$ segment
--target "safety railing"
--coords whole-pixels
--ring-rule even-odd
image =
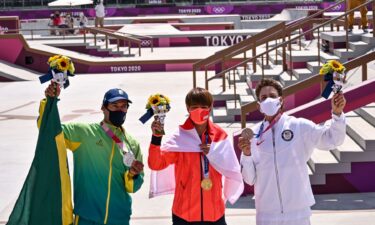
[[[265,55],[272,51],[276,50],[281,47],[283,50],[283,58],[286,58],[284,54],[286,54],[284,50],[289,44],[289,46],[295,41],[299,40],[303,36],[307,34],[317,32],[318,50],[317,60],[320,66],[321,61],[320,46],[320,29],[328,25],[332,25],[336,21],[343,17],[347,17],[351,13],[358,9],[371,3],[372,3],[373,14],[375,10],[375,0],[370,0],[348,11],[343,14],[336,17],[320,24],[305,32],[296,36],[296,37],[289,39],[289,40],[277,45],[266,51],[259,54],[246,59],[239,63],[235,65],[223,70],[209,79],[213,79],[219,77],[225,77],[225,74],[230,74],[227,76],[231,76],[231,72],[232,70],[234,75],[233,77],[234,95],[236,99],[236,79],[235,72],[238,67],[245,67],[248,63],[258,59],[262,59],[262,62]],[[291,49],[289,53],[290,55],[289,60],[290,68],[288,69],[293,70],[293,62],[292,53]],[[348,52],[348,32],[346,29],[346,48]],[[373,24],[375,24],[375,17],[373,17]],[[262,74],[262,78],[264,78],[264,71]],[[291,79],[292,77],[292,73],[290,73]],[[238,104],[235,104],[236,109]],[[286,33],[283,35],[286,36]],[[375,34],[372,35],[375,37]],[[264,66],[262,63],[262,67]]]
[[[121,43],[122,40],[124,43],[124,47],[126,47],[126,43],[128,48],[128,53],[131,54],[131,49],[133,44],[134,44],[139,47],[138,48],[138,55],[141,56],[141,46],[142,40],[140,39],[121,34],[117,34],[110,31],[99,28],[90,27],[86,27],[85,30],[93,34],[94,36],[94,46],[97,46],[97,35],[99,34],[104,35],[105,41],[105,48],[108,49],[109,45],[109,39],[111,38],[116,39],[117,43],[116,45],[117,47],[117,51],[120,51]],[[87,41],[86,37],[86,33],[85,31],[84,38],[84,43],[88,42]]]
[[[114,33],[114,34],[118,34],[126,36],[132,38],[139,39],[143,42],[144,41],[148,41],[150,44],[151,52],[153,52],[154,45],[153,42],[153,37],[145,35],[130,34],[130,33],[123,32],[116,30],[109,29],[105,28],[99,28],[102,30]],[[142,43],[141,44],[142,46]]]
[[[312,86],[313,85],[320,83],[321,90],[323,90],[324,82],[322,75],[317,74],[317,75],[311,77],[288,87],[283,90],[283,98],[287,97]],[[356,68],[362,67],[362,82],[367,80],[368,77],[367,64],[375,60],[375,52],[372,52],[352,60],[345,63],[344,64],[347,72]],[[241,108],[241,127],[244,128],[246,127],[246,115],[253,112],[257,110],[257,102],[255,101],[250,103],[242,105]]]
[[[276,46],[280,38],[281,42],[285,42],[287,37],[290,41],[292,34],[298,30],[299,34],[299,45],[301,50],[301,36],[301,28],[308,26],[311,26],[316,23],[322,23],[328,19],[317,17],[322,17],[325,12],[331,10],[346,1],[342,0],[324,9],[314,13],[313,14],[299,20],[290,22],[289,24],[282,23],[274,26],[243,41],[237,44],[215,53],[215,54],[205,59],[196,62],[193,66],[193,86],[196,87],[196,72],[204,67],[205,73],[205,88],[208,89],[208,82],[218,77],[216,76],[208,78],[208,71],[209,67],[220,62],[222,68],[224,68],[226,61],[243,53],[243,58],[247,58],[247,51],[251,50],[253,56],[257,55],[256,48],[264,44],[266,45],[266,62],[269,66],[269,43],[274,41]],[[286,48],[283,46],[282,52],[283,70],[287,71],[286,60]],[[253,57],[252,65],[254,73],[257,71],[256,62],[257,64],[257,59]],[[226,89],[225,76],[223,76],[222,83],[223,93]],[[247,73],[247,65],[244,65],[244,72]],[[262,74],[264,74],[264,65],[262,65]],[[278,53],[276,49],[276,62]],[[291,45],[287,48],[291,51]],[[236,89],[235,85],[233,89]]]

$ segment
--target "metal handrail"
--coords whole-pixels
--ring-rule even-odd
[[[207,58],[196,62],[193,66],[193,86],[196,87],[196,71],[204,66],[207,71],[208,66],[220,61],[225,61],[227,58],[234,57],[237,55],[242,54],[246,57],[246,51],[253,48],[253,57],[256,53],[256,47],[265,43],[268,51],[268,42],[276,40],[284,37],[285,33],[283,29],[279,29],[264,37],[265,33],[261,32],[261,35],[257,35],[263,38],[264,42],[262,42],[257,45],[251,41],[251,37],[237,44],[215,53]],[[290,34],[295,30],[300,28],[313,21],[317,21],[316,17],[333,8],[345,2],[345,0],[336,3],[307,17],[301,19],[297,21],[294,21],[287,25],[286,30],[290,39]],[[256,60],[253,60],[253,71],[256,72]],[[208,81],[213,79],[205,80],[206,89],[208,89]],[[225,79],[223,79],[223,91],[225,91]],[[244,70],[246,74],[247,67],[244,65]],[[266,30],[267,31],[273,28],[273,27]],[[269,58],[267,53],[267,59]],[[252,46],[249,48],[248,46]],[[267,62],[268,65],[268,59]]]
[[[367,81],[367,64],[370,62],[375,60],[375,52],[372,52],[347,62],[343,64],[346,68],[346,72],[362,66],[362,81]],[[305,80],[299,82],[288,87],[283,90],[283,96],[284,98],[297,92],[312,86],[313,85],[319,83],[323,84],[324,80],[322,75],[317,74],[317,75],[311,77]],[[244,128],[246,127],[246,115],[257,110],[257,101],[253,101],[255,102],[248,103],[241,106],[241,127]],[[321,84],[321,89],[323,86]]]
[[[108,29],[104,28],[101,28],[102,30],[106,30],[113,33],[118,33],[124,35],[129,35],[129,36],[137,39],[142,38],[147,39],[150,41],[151,47],[150,45],[151,49],[151,52],[153,52],[154,45],[153,44],[153,37],[145,35],[139,35],[128,33],[123,32],[115,30]],[[140,39],[141,41],[143,40],[141,39]]]
[[[274,47],[266,51],[255,56],[250,57],[250,58],[245,60],[242,62],[222,71],[215,75],[215,77],[219,77],[228,72],[238,67],[243,66],[254,59],[254,58],[258,58],[269,52],[281,47],[285,47],[286,45],[291,43],[306,34],[312,32],[321,28],[322,27],[326,26],[326,25],[336,21],[342,17],[346,16],[350,13],[372,2],[375,6],[375,0],[370,0],[363,4],[354,8],[348,11],[344,14],[336,17],[325,22],[301,34],[293,38]],[[373,17],[374,25],[375,23],[375,17]],[[375,33],[373,33],[373,37],[375,37]],[[375,9],[373,6],[373,11],[375,11]],[[345,32],[348,33],[348,31]],[[348,45],[347,42],[346,45]]]
[[[120,40],[123,40],[125,45],[126,40],[127,42],[129,54],[131,54],[131,49],[132,43],[134,43],[138,45],[138,53],[140,57],[141,55],[141,44],[142,40],[136,38],[118,34],[108,31],[104,29],[91,27],[86,27],[85,29],[91,33],[95,34],[94,35],[94,43],[96,47],[96,40],[97,42],[96,36],[98,33],[101,34],[105,35],[106,45],[107,50],[108,48],[109,37],[111,37],[117,39],[117,47],[118,51],[120,47]]]

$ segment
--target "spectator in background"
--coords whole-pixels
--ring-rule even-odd
[[[103,2],[103,0],[100,0],[99,4],[95,6],[95,15],[96,13],[95,22],[95,27],[104,27],[104,23],[105,9]]]
[[[79,24],[79,27],[82,28],[86,27],[88,22],[88,20],[86,16],[85,16],[83,12],[80,12],[78,20]]]
[[[368,33],[368,28],[367,11],[368,11],[366,6],[364,6],[360,8],[361,20],[361,28],[363,29],[364,33]],[[365,0],[348,0],[348,5],[349,10],[353,9],[365,3],[367,1]],[[348,23],[348,32],[352,32],[354,21],[354,11],[349,14]]]
[[[60,16],[60,12],[59,11],[55,11],[53,19],[53,27],[57,28],[58,27],[62,24],[62,20]],[[54,31],[55,35],[59,35],[59,31],[57,30]]]
[[[74,26],[74,20],[70,13],[68,13],[65,18],[65,22],[67,26],[67,28],[71,28],[68,30],[67,31],[68,34],[73,34],[75,33]]]
[[[50,28],[50,35],[55,35],[56,30],[53,28],[57,28],[54,26],[54,14],[50,14],[50,19],[48,23],[48,27]]]
[[[65,16],[61,16],[60,19],[60,24],[58,26],[59,29],[60,27],[59,31],[59,35],[66,35],[68,26],[66,22],[67,22],[66,19],[66,17]]]

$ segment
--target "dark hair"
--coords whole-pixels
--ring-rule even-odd
[[[282,85],[281,87],[280,83],[273,79],[265,78],[266,79],[262,79],[258,84],[256,88],[256,96],[259,101],[260,99],[260,92],[263,87],[269,86],[274,87],[277,91],[279,96],[282,96]]]
[[[186,94],[185,102],[188,107],[192,106],[193,105],[198,105],[207,106],[211,107],[211,106],[213,103],[213,98],[211,94],[207,90],[203,88],[198,87],[189,91],[187,95]]]

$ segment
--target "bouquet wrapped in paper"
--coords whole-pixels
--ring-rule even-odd
[[[68,57],[60,55],[56,55],[49,58],[47,64],[49,65],[49,69],[47,73],[47,74],[40,76],[39,79],[41,83],[44,83],[50,80],[52,80],[60,85],[61,88],[66,88],[70,85],[69,84],[68,76],[74,76],[75,68],[73,63],[71,59]]]
[[[162,124],[160,125],[164,125],[164,120],[167,112],[169,112],[170,108],[170,100],[167,96],[160,94],[156,94],[150,96],[146,105],[147,112],[139,119],[143,124],[145,123],[153,116]],[[158,132],[160,133],[158,134],[164,135],[165,134],[164,130],[162,130]]]
[[[323,97],[327,99],[332,91],[336,93],[340,92],[343,86],[346,82],[346,75],[345,70],[346,68],[339,62],[335,60],[329,60],[328,62],[324,64],[320,70],[319,75],[324,75],[324,79],[327,83],[327,84],[321,95]]]

